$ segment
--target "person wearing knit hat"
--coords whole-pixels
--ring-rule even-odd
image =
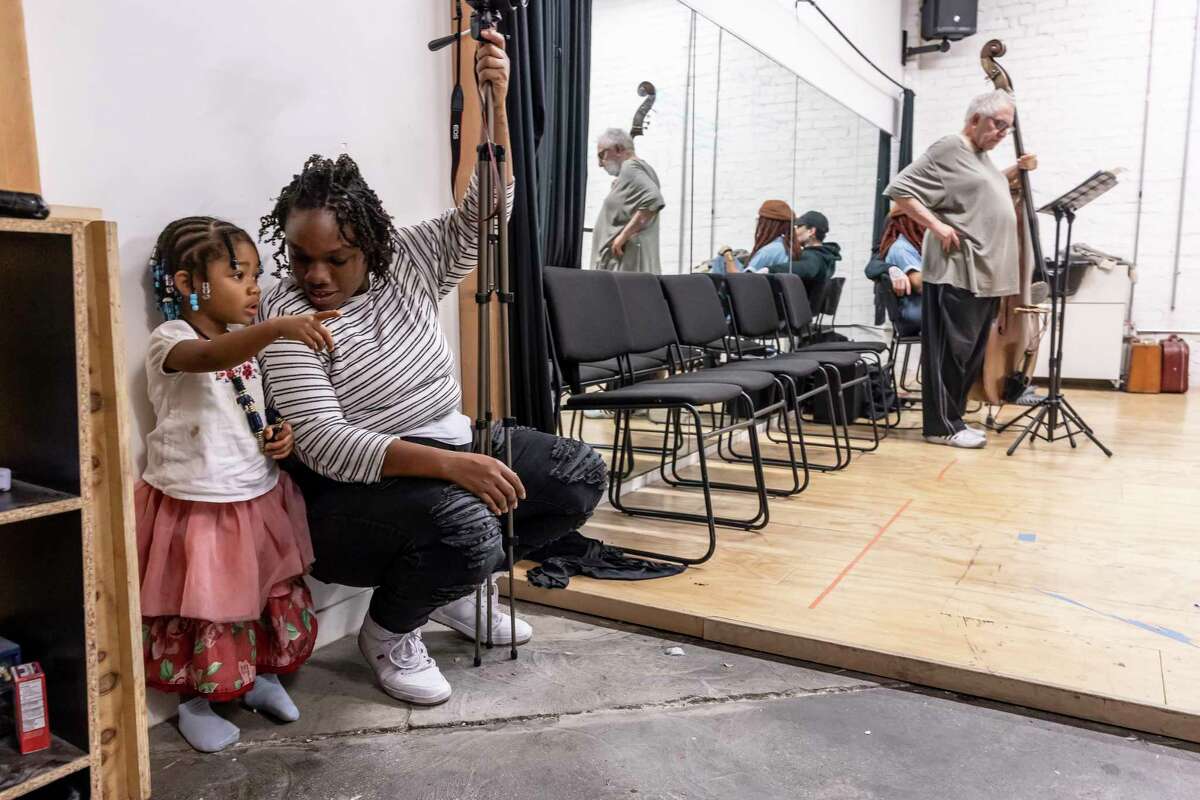
[[[751,271],[767,271],[773,266],[788,264],[799,251],[794,243],[791,229],[793,216],[790,206],[785,201],[772,199],[763,203],[759,210],[754,240],[754,244],[747,269]]]

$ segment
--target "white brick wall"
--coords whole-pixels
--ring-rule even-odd
[[[1036,200],[1047,201],[1097,169],[1126,168],[1118,187],[1079,214],[1076,239],[1132,260],[1136,227],[1139,221],[1138,276],[1133,313],[1134,323],[1143,330],[1200,330],[1200,113],[1194,112],[1187,132],[1186,108],[1196,9],[1195,0],[1158,0],[1151,41],[1151,12],[1156,4],[1145,0],[981,0],[977,36],[953,44],[951,53],[922,55],[905,71],[905,81],[916,93],[916,152],[941,135],[960,129],[964,109],[971,96],[988,88],[979,65],[979,51],[988,38],[1001,38],[1009,49],[1002,61],[1015,85],[1026,148],[1040,156],[1041,168],[1032,176]],[[1180,277],[1175,311],[1170,306],[1185,135],[1191,139],[1191,161],[1180,250]],[[905,0],[904,19],[911,36],[919,30],[919,0]],[[1138,199],[1144,116],[1149,109],[1143,197],[1139,215]],[[1200,381],[1200,341],[1193,341],[1193,381]],[[1051,245],[1052,227],[1043,225],[1045,244]],[[1011,164],[1011,150],[996,160]],[[1152,67],[1147,95],[1147,66]]]
[[[942,134],[958,130],[967,100],[988,87],[979,64],[979,51],[988,38],[1002,38],[1010,52],[1001,60],[1016,84],[1026,148],[1041,155],[1041,168],[1034,176],[1035,200],[1048,200],[1099,168],[1125,167],[1119,186],[1080,215],[1076,239],[1133,259],[1135,227],[1140,223],[1134,321],[1143,330],[1200,329],[1200,112],[1194,113],[1190,131],[1192,159],[1181,242],[1180,276],[1176,309],[1169,309],[1195,7],[1195,0],[1159,0],[1151,44],[1151,0],[980,0],[978,35],[954,44],[951,53],[919,56],[904,72],[904,81],[917,92],[916,153]],[[714,116],[717,109],[717,28],[702,18],[697,21],[694,160],[685,145],[684,99],[690,10],[673,0],[594,0],[591,140],[608,126],[627,127],[637,104],[636,83],[653,79],[660,92],[648,134],[637,141],[638,152],[658,169],[668,205],[660,222],[664,271],[675,271],[707,256],[714,242],[749,247],[757,205],[772,196],[788,200],[798,213],[816,207],[831,217],[832,236],[845,250],[838,272],[848,278],[839,322],[869,323],[873,317],[870,287],[860,273],[869,247],[878,130],[727,33],[722,38],[715,208],[713,201]],[[594,218],[611,179],[592,165],[588,189],[588,225]],[[1146,75],[1153,54],[1143,200],[1138,211],[1139,171],[1147,100]],[[919,0],[903,0],[904,23],[911,36],[919,31]],[[1196,341],[1194,373],[1200,377],[1200,341]],[[840,19],[850,36],[856,36],[854,20]],[[685,167],[694,182],[684,198]],[[1013,154],[1001,151],[997,163],[1010,163]],[[1047,249],[1052,230],[1044,224]]]
[[[712,255],[714,243],[750,248],[759,205],[769,198],[785,199],[798,214],[813,208],[824,212],[831,220],[830,240],[841,244],[844,256],[837,273],[848,277],[838,322],[870,322],[873,314],[870,287],[861,273],[870,247],[878,129],[749,46],[699,17],[696,26],[695,98],[687,119],[684,113],[691,11],[674,0],[596,0],[594,6],[590,141],[607,127],[628,127],[639,100],[634,91],[640,80],[653,80],[659,92],[647,135],[636,140],[638,154],[654,166],[661,180],[667,206],[659,219],[663,272],[682,271]],[[589,175],[586,221],[591,226],[612,181],[592,160]],[[717,64],[720,50],[719,107]]]

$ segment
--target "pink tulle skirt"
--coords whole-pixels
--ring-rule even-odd
[[[175,499],[141,480],[135,490],[142,611],[144,617],[176,616],[213,622],[241,622],[260,618],[273,588],[307,572],[314,558],[302,494],[286,472],[281,472],[276,487],[264,495],[247,501],[215,503]]]

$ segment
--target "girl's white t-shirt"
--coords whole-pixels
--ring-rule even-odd
[[[164,371],[165,358],[177,343],[201,338],[185,320],[166,321],[152,332],[146,362],[149,397],[156,413],[156,424],[147,441],[147,466],[142,479],[170,497],[189,501],[226,502],[249,500],[271,491],[279,479],[275,462],[261,451],[230,378],[239,374],[265,422],[266,410],[258,362],[254,357],[238,367],[220,372],[189,373]]]

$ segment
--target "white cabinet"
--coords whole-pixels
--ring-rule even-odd
[[[1090,266],[1077,291],[1066,303],[1062,378],[1119,381],[1122,367],[1125,312],[1131,284],[1129,270],[1121,265],[1108,270]],[[1035,377],[1047,377],[1051,336],[1047,333],[1039,350]]]

